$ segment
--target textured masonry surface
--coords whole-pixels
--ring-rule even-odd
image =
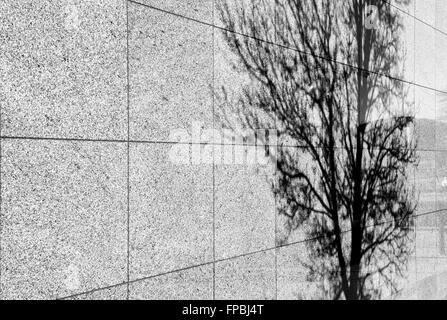
[[[312,295],[313,284],[308,282],[299,261],[305,258],[305,239],[302,233],[293,234],[285,245],[278,246],[285,223],[278,215],[269,184],[275,171],[217,162],[211,148],[211,162],[199,165],[190,160],[186,165],[169,162],[170,150],[177,142],[169,133],[184,128],[192,138],[185,142],[188,159],[196,148],[204,148],[194,138],[192,122],[200,122],[204,129],[218,128],[216,115],[225,105],[213,93],[223,84],[229,85],[229,96],[237,96],[250,79],[231,67],[233,57],[223,39],[215,9],[218,0],[101,0],[1,0],[0,5],[0,60],[1,164],[0,299],[294,299]],[[419,191],[420,201],[415,236],[415,255],[411,259],[402,297],[425,298],[447,298],[447,256],[441,252],[436,226],[437,219],[447,213],[447,189],[443,182],[447,175],[447,141],[443,125],[447,118],[447,58],[447,2],[443,0],[417,0],[404,10],[391,1],[393,10],[403,10],[407,59],[404,80],[415,102],[417,118],[435,125],[416,127],[424,145],[417,151],[422,159],[413,181]]]

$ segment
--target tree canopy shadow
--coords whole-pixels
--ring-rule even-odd
[[[305,230],[306,237],[315,240],[307,242],[308,259],[303,263],[306,267],[309,280],[320,284],[320,298],[343,299],[371,299],[395,294],[399,291],[398,280],[404,273],[408,257],[412,251],[412,220],[416,207],[413,187],[408,179],[411,167],[417,164],[415,137],[410,134],[414,119],[414,107],[408,100],[408,87],[401,80],[404,70],[402,64],[406,54],[401,37],[403,30],[402,13],[381,0],[360,0],[338,1],[316,0],[245,0],[241,6],[230,0],[223,0],[217,8],[223,25],[222,35],[237,60],[234,66],[247,74],[251,82],[236,97],[232,97],[229,88],[232,84],[223,84],[216,96],[229,107],[220,111],[219,119],[225,126],[234,127],[241,125],[250,129],[275,128],[279,146],[273,156],[278,169],[272,187],[277,201],[279,214],[286,218],[286,237],[277,240],[279,246],[287,242],[287,235],[298,229]],[[402,6],[409,5],[411,0],[395,1]]]

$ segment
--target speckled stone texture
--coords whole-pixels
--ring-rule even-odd
[[[173,144],[132,144],[130,152],[131,165],[130,173],[130,275],[132,280],[155,275],[213,261],[213,187],[212,166],[179,165],[169,162],[168,154]]]
[[[223,300],[231,299],[240,300],[270,300],[275,299],[275,252],[272,250],[247,256],[238,257],[221,262],[216,263],[216,284],[215,291],[216,299]]]
[[[256,251],[275,247],[275,200],[271,191],[271,182],[273,177],[258,172],[256,167],[248,168],[233,166],[217,166],[215,176],[216,187],[215,192],[216,253],[218,259],[231,257]]]
[[[126,300],[127,298],[128,287],[126,283],[125,285],[120,285],[109,288],[103,289],[98,290],[83,294],[73,296],[64,300]]]
[[[65,0],[20,1],[6,0],[0,2],[0,37],[0,73],[2,85],[0,89],[1,118],[2,134],[9,136],[104,139],[125,139],[126,135],[126,21],[125,1],[120,0],[94,1]]]
[[[177,272],[167,274],[156,277],[135,282],[130,284],[130,298],[140,300],[213,300],[213,265],[209,264],[200,267],[187,269]]]
[[[249,104],[246,100],[241,99],[246,91],[251,92],[255,92],[259,85],[254,78],[250,76],[237,56],[226,41],[225,37],[228,33],[218,29],[214,33],[214,114],[215,116],[214,127],[222,133],[222,141],[216,141],[224,144],[235,143],[243,143],[240,140],[232,142],[230,138],[226,138],[223,133],[224,128],[230,128],[235,140],[245,136],[250,136],[254,137],[257,129],[271,130],[272,134],[276,134],[276,117],[263,111],[257,110],[252,110],[257,119],[257,123],[252,123],[247,119],[246,112]],[[244,142],[251,145],[255,143],[254,139],[248,139]],[[259,45],[253,39],[249,39],[249,43],[254,46]],[[266,142],[266,144],[274,145],[278,144],[276,140]],[[243,36],[238,36],[238,41],[244,41]]]
[[[35,299],[56,298],[84,292],[122,282],[126,279],[126,262],[127,258],[126,239],[127,235],[126,190],[126,152],[125,145],[112,143],[20,140],[3,140],[1,169],[2,183],[2,194],[1,215],[2,223],[1,246],[1,280],[3,299]]]
[[[313,283],[307,279],[307,271],[302,262],[307,262],[307,251],[305,243],[295,244],[296,245],[285,246],[277,249],[277,262],[278,266],[277,275],[277,289],[278,299],[283,300],[310,299],[318,297],[317,283]]]
[[[241,147],[241,135],[249,135],[248,144],[256,142],[237,118],[239,99],[245,88],[256,90],[256,83],[244,70],[224,38],[218,8],[225,0],[0,0],[0,150],[1,173],[0,240],[0,299],[124,300],[129,299],[305,299],[321,297],[320,283],[310,281],[303,262],[309,261],[307,245],[312,244],[306,229],[289,230],[284,216],[278,216],[280,202],[273,197],[272,186],[276,181],[275,163],[257,155],[248,162],[249,148]],[[396,79],[409,89],[408,102],[416,117],[414,133],[419,137],[418,152],[419,166],[411,175],[419,205],[412,235],[415,245],[405,276],[400,282],[401,299],[447,298],[447,236],[441,237],[447,214],[447,116],[445,110],[447,93],[447,2],[443,0],[417,0],[404,7],[400,0],[390,0],[391,6],[403,14],[404,73]],[[271,26],[262,43],[295,54],[289,43],[274,36],[278,26]],[[298,151],[294,141],[271,142],[273,146]],[[261,114],[265,122],[260,129],[276,129],[277,121]],[[262,14],[272,1],[256,0],[257,13]],[[234,11],[252,1],[229,0],[230,6]],[[391,107],[399,110],[401,102],[393,100]],[[237,133],[222,132],[232,125]],[[241,40],[252,34],[238,34]]]
[[[213,43],[212,28],[171,14],[152,10],[131,3],[129,16],[130,22],[130,107],[130,117],[131,139],[136,140],[145,140],[161,142],[174,141],[170,137],[172,130],[185,129],[192,135],[193,121],[202,122],[203,128],[213,129],[212,111]],[[200,142],[199,137],[194,136],[196,142]]]
[[[177,15],[182,16],[202,22],[212,24],[213,20],[213,10],[214,0],[140,0],[136,2],[138,2],[145,5]]]

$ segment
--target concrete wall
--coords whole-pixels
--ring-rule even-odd
[[[285,299],[304,298],[316,288],[307,281],[299,260],[303,258],[306,239],[297,233],[290,238],[286,246],[277,246],[284,222],[278,217],[270,185],[274,171],[266,164],[240,164],[220,158],[239,147],[225,140],[220,147],[204,146],[197,132],[218,128],[216,116],[219,108],[226,108],[212,92],[222,84],[229,84],[235,96],[250,79],[231,68],[231,55],[216,25],[220,25],[215,13],[215,0],[38,0],[2,0],[0,5],[1,203],[1,299],[47,299],[62,298],[89,299]],[[417,297],[447,295],[437,281],[429,280],[447,270],[447,260],[439,250],[438,223],[426,219],[440,219],[447,207],[446,188],[442,185],[447,161],[445,138],[436,133],[437,121],[447,120],[446,111],[447,72],[447,3],[442,0],[418,0],[405,12],[407,56],[405,80],[413,93],[419,118],[435,120],[432,131],[420,133],[431,147],[419,150],[422,161],[414,176],[422,196],[416,232],[416,251],[405,287],[417,287]]]

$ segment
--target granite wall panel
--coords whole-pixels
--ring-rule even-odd
[[[265,149],[290,148],[303,165],[313,160],[301,156],[299,146],[286,139],[282,141],[256,139],[256,129],[277,130],[278,119],[261,115],[265,121],[256,128],[239,127],[234,131],[229,130],[243,107],[239,98],[245,89],[256,90],[256,78],[248,74],[225,39],[225,32],[239,32],[237,38],[290,58],[302,53],[292,38],[280,38],[280,13],[271,1],[229,1],[234,13],[249,4],[258,16],[274,13],[277,24],[265,24],[265,33],[259,37],[248,29],[225,30],[218,11],[224,0],[101,0],[60,0],[24,1],[4,0],[0,2],[0,157],[1,162],[0,299],[79,299],[84,300],[167,299],[297,299],[324,298],[321,288],[331,284],[323,280],[310,282],[305,262],[309,260],[310,230],[290,225],[279,209],[282,205],[272,192],[279,180],[275,157],[268,159]],[[389,0],[390,10],[401,15],[402,70],[392,70],[377,77],[394,76],[389,81],[390,88],[402,85],[407,92],[404,103],[397,95],[387,101],[394,117],[414,112],[419,163],[409,176],[419,203],[410,236],[412,251],[403,279],[399,279],[400,299],[446,298],[446,219],[445,126],[447,25],[445,0],[421,0],[411,1]]]

